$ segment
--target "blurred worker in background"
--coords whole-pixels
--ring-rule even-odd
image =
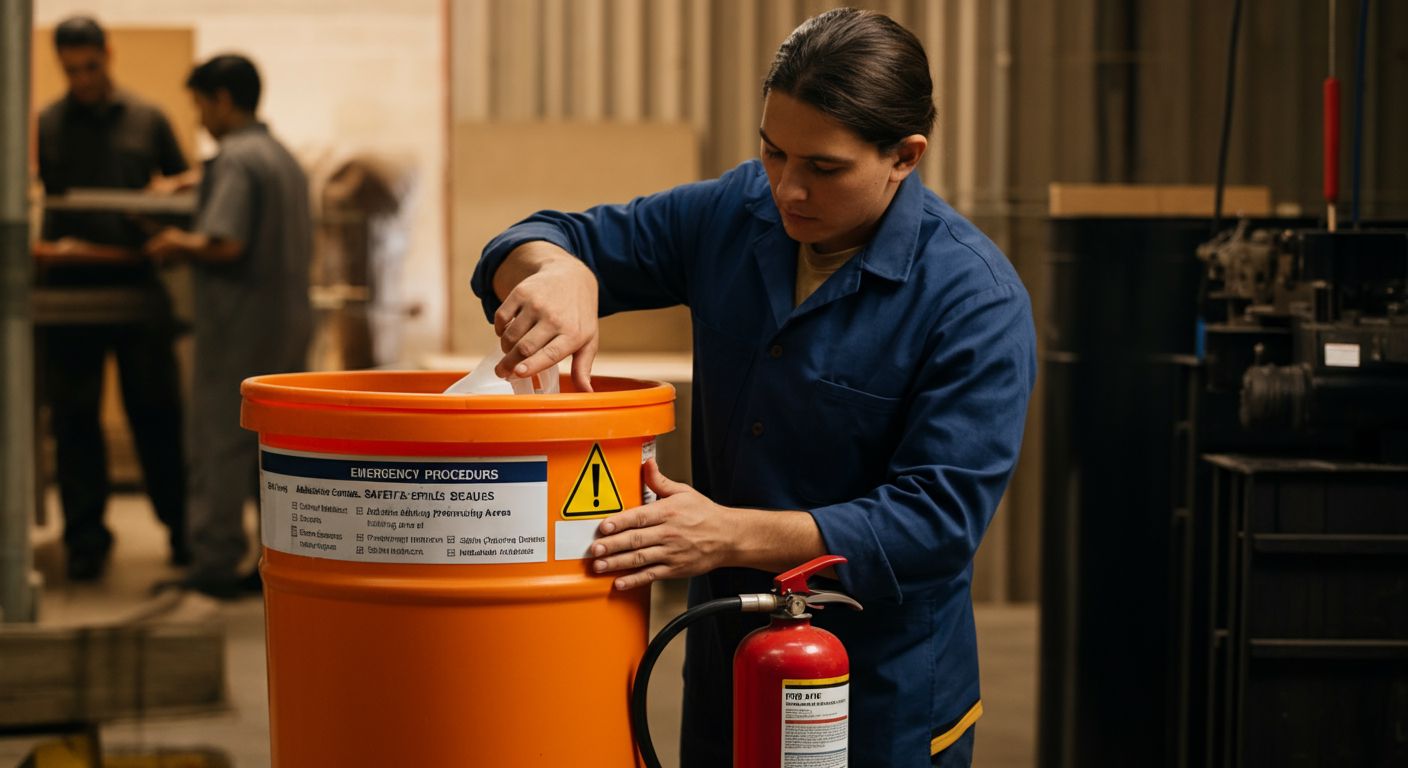
[[[147,255],[159,262],[188,258],[193,264],[196,342],[192,400],[192,463],[190,520],[193,561],[185,586],[223,599],[260,591],[258,571],[241,575],[237,569],[249,548],[242,518],[245,502],[258,494],[258,448],[256,435],[240,428],[240,381],[253,375],[303,370],[312,326],[308,294],[312,233],[308,181],[297,161],[256,116],[262,83],[253,62],[243,56],[222,54],[194,68],[187,80],[204,128],[219,142],[219,153],[205,164],[193,229],[169,228],[160,232],[145,245]]]
[[[759,155],[719,178],[580,213],[539,212],[488,244],[472,281],[507,353],[497,373],[525,377],[570,356],[576,388],[586,390],[598,340],[598,314],[683,304],[691,308],[694,332],[693,488],[665,478],[651,460],[644,479],[658,501],[605,518],[592,549],[594,572],[615,574],[615,589],[632,589],[662,578],[691,576],[690,603],[771,589],[771,575],[829,552],[849,559],[834,570],[841,588],[864,603],[864,612],[828,611],[812,620],[840,637],[850,656],[850,767],[968,766],[981,705],[970,586],[972,560],[1016,463],[1035,370],[1035,336],[1027,292],[1010,263],[990,240],[922,184],[916,172],[935,118],[927,56],[914,35],[881,14],[842,9],[807,20],[782,44],[765,81]],[[728,766],[731,754],[731,658],[740,639],[768,617],[739,613],[691,627],[687,641],[681,755],[684,766]]]
[[[40,333],[42,380],[57,449],[57,475],[62,503],[68,578],[77,581],[97,579],[102,572],[114,539],[103,520],[109,489],[106,449],[100,419],[105,360],[110,352],[116,355],[123,399],[147,491],[169,535],[171,562],[182,566],[190,559],[185,540],[186,491],[182,447],[182,423],[178,371],[173,349],[176,328],[170,297],[151,264],[139,251],[145,236],[136,220],[117,212],[46,211],[41,238],[35,248],[40,285],[78,289],[122,289],[92,298],[96,302],[122,300],[128,319],[104,324],[48,325]],[[40,112],[37,135],[39,171],[47,195],[56,196],[74,188],[143,189],[189,170],[169,124],[162,111],[114,85],[110,73],[111,54],[104,31],[92,18],[73,17],[57,25],[53,42],[68,85],[67,94]]]

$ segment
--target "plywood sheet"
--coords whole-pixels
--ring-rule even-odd
[[[1049,188],[1049,214],[1053,217],[1103,216],[1150,217],[1207,217],[1213,215],[1214,187],[1210,185],[1152,185],[1052,183]],[[1270,189],[1265,186],[1229,186],[1224,189],[1223,214],[1229,217],[1271,215]]]
[[[452,138],[453,155],[450,289],[451,349],[456,353],[482,355],[497,347],[497,340],[468,284],[484,245],[508,226],[540,209],[580,210],[596,204],[620,202],[698,179],[698,151],[692,128],[682,124],[640,123],[482,123],[456,124]],[[682,307],[606,318],[602,325],[602,352],[688,352],[691,344],[688,312]]]
[[[79,722],[102,722],[120,718],[214,711],[227,707],[223,625],[208,620],[201,623],[144,624],[61,628],[18,625],[0,629],[0,685],[0,728]]]
[[[189,28],[123,27],[105,27],[111,52],[112,77],[115,83],[161,108],[165,113],[189,162],[194,163],[198,118],[184,82],[194,63],[194,30]],[[36,28],[33,34],[31,54],[32,74],[31,102],[34,114],[65,93],[67,87],[54,51],[52,28]]]

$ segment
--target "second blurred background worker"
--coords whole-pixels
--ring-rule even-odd
[[[241,55],[222,55],[196,67],[187,80],[204,128],[219,142],[219,153],[205,165],[193,231],[168,228],[149,240],[144,250],[158,262],[187,257],[194,265],[196,347],[192,401],[193,428],[190,521],[193,564],[185,586],[216,597],[229,598],[260,590],[257,572],[241,575],[237,569],[249,547],[242,520],[245,501],[258,495],[258,446],[255,434],[240,428],[240,381],[252,375],[303,370],[310,336],[309,271],[312,237],[308,181],[297,161],[256,117],[262,82],[253,63]]]

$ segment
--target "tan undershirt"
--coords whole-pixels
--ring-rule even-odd
[[[831,253],[817,253],[810,244],[802,243],[799,248],[794,298],[794,307],[799,306],[811,295],[834,273],[866,246],[863,245]]]

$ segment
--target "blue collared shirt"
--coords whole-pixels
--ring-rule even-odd
[[[754,159],[718,178],[579,213],[539,212],[495,238],[485,249],[472,281],[490,319],[499,304],[491,288],[493,274],[511,249],[531,240],[548,240],[582,259],[599,277],[601,314],[682,304],[691,309],[694,333],[693,481],[698,490],[721,505],[809,510],[829,551],[849,559],[837,569],[842,589],[865,604],[863,614],[832,608],[815,620],[841,637],[851,658],[851,766],[928,766],[931,746],[974,708],[980,697],[970,586],[972,559],[1015,466],[1035,372],[1035,338],[1028,296],[1012,265],[991,241],[912,175],[902,183],[871,242],[799,306],[793,305],[798,246],[783,230],[761,163]],[[763,620],[741,615],[689,630],[683,751],[691,765],[727,765],[729,757],[730,658],[739,639]],[[771,575],[746,569],[721,569],[691,584],[691,601],[769,589]]]

